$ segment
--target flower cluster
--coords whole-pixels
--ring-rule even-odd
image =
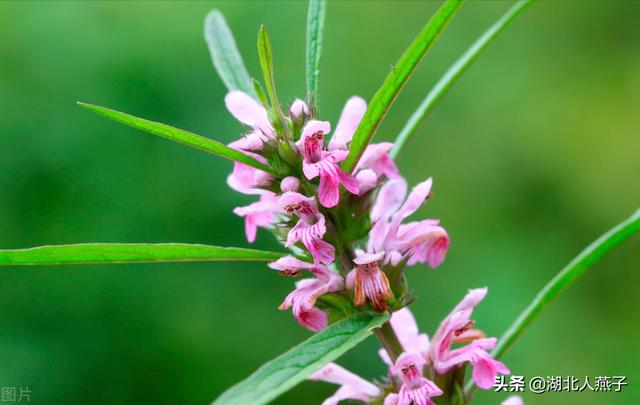
[[[488,389],[492,387],[498,374],[510,374],[509,369],[505,365],[491,357],[486,351],[495,348],[496,338],[486,338],[481,331],[473,328],[475,322],[470,319],[473,310],[486,294],[487,288],[471,290],[442,322],[430,341],[426,334],[420,333],[416,322],[410,310],[406,307],[394,312],[390,321],[392,327],[399,340],[403,352],[394,363],[385,349],[380,349],[379,354],[388,367],[387,384],[383,386],[377,386],[349,372],[336,364],[330,363],[309,378],[316,381],[324,381],[341,385],[340,389],[331,397],[326,400],[324,404],[335,404],[344,399],[349,399],[370,402],[384,397],[384,405],[429,405],[435,403],[430,399],[444,394],[443,390],[425,375],[437,381],[444,388],[460,382],[456,371],[468,364],[472,367],[472,379],[479,388]],[[453,349],[453,344],[469,344]],[[509,399],[507,404],[517,403],[515,399]]]
[[[250,243],[255,240],[258,227],[269,229],[293,252],[268,265],[284,276],[297,277],[304,271],[311,276],[300,280],[279,307],[283,310],[291,309],[296,321],[316,333],[327,327],[331,313],[339,318],[360,310],[389,311],[393,313],[390,323],[403,352],[392,354],[381,348],[380,355],[389,368],[386,384],[373,384],[331,363],[310,378],[340,384],[341,388],[324,403],[333,404],[345,398],[367,402],[384,398],[385,404],[432,404],[431,398],[442,395],[444,389],[460,379],[460,371],[469,363],[473,369],[472,377],[478,387],[485,389],[492,387],[497,373],[508,374],[509,370],[486,352],[496,345],[496,338],[485,338],[470,319],[473,309],[485,297],[486,289],[472,290],[442,323],[430,343],[426,334],[421,334],[407,306],[411,298],[406,284],[404,268],[422,263],[434,268],[443,262],[450,243],[446,230],[434,219],[407,222],[407,218],[416,212],[431,195],[433,183],[431,177],[410,189],[390,156],[391,143],[369,144],[352,172],[345,171],[340,165],[348,156],[352,138],[366,110],[366,101],[355,96],[348,100],[330,139],[331,123],[316,119],[314,111],[302,100],[294,100],[286,115],[239,91],[231,91],[225,98],[226,107],[248,130],[243,136],[229,146],[274,169],[272,174],[237,161],[227,183],[240,193],[259,196],[259,200],[247,206],[235,208],[234,212],[245,219],[246,236]],[[453,348],[454,344],[469,343],[463,347]]]

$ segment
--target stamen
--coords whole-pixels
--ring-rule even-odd
[[[459,336],[469,330],[474,326],[475,322],[474,320],[469,320],[460,328],[454,331],[454,336],[458,337]]]

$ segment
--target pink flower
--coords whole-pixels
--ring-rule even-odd
[[[393,148],[393,143],[387,142],[375,144],[369,144],[358,162],[355,170],[357,172],[364,169],[372,169],[378,177],[383,176],[383,175],[390,179],[399,177],[399,171],[395,163],[389,155],[388,152]]]
[[[304,279],[296,283],[296,289],[288,295],[278,309],[284,310],[293,307],[292,312],[297,321],[303,326],[313,331],[317,332],[323,329],[327,326],[328,322],[327,314],[323,311],[315,307],[316,300],[324,294],[341,290],[344,286],[342,277],[321,265],[316,265],[300,261],[292,257],[288,256],[270,264],[270,267],[280,271],[285,274],[294,275],[303,269],[309,271],[315,276],[314,278]]]
[[[368,299],[374,310],[378,312],[384,312],[387,308],[387,301],[392,295],[387,277],[383,271],[379,268],[378,263],[383,257],[384,252],[375,254],[360,253],[354,260],[356,267],[347,275],[347,288],[354,289],[354,302],[356,306],[363,306]]]
[[[368,402],[380,395],[380,389],[375,385],[354,374],[334,363],[329,363],[309,377],[310,380],[317,381],[323,381],[335,384],[342,385],[335,393],[335,394],[325,400],[321,405],[337,405],[340,401],[348,399],[357,401]]]
[[[474,322],[470,320],[473,310],[485,296],[487,292],[487,288],[471,290],[446,318],[440,325],[432,340],[429,352],[429,356],[437,373],[444,374],[454,367],[467,362],[471,363],[473,368],[472,377],[478,387],[484,389],[490,389],[494,384],[497,373],[510,374],[509,369],[502,363],[492,358],[486,351],[495,348],[496,338],[476,338],[484,335],[472,329]],[[452,344],[468,341],[472,342],[466,346],[451,350]]]
[[[233,212],[237,215],[245,218],[245,233],[249,243],[253,243],[255,240],[258,227],[262,227],[267,228],[275,221],[276,217],[278,199],[274,193],[266,191],[260,195],[260,200],[247,206],[234,208]]]
[[[270,140],[274,139],[274,131],[269,121],[267,112],[265,108],[250,96],[238,90],[232,90],[225,97],[225,105],[234,117],[244,124],[253,128],[253,132],[238,140],[228,146],[238,149],[255,151],[262,150],[264,144]]]
[[[377,186],[378,182],[378,177],[374,171],[370,169],[365,169],[357,172],[356,176],[355,176],[358,183],[358,195],[361,196],[372,190]]]
[[[330,122],[311,120],[303,127],[301,138],[296,144],[303,156],[303,172],[306,178],[311,179],[320,176],[318,191],[319,200],[322,205],[328,208],[334,207],[339,202],[339,184],[341,184],[349,191],[354,194],[358,194],[358,184],[355,178],[341,169],[338,164],[347,157],[348,151],[344,150],[324,151],[324,135],[330,132]]]
[[[233,189],[244,194],[261,194],[266,191],[258,188],[262,187],[269,187],[274,179],[272,175],[256,168],[239,162],[234,162],[234,168],[232,174],[227,179],[228,185]],[[267,160],[260,155],[251,152],[241,151],[247,155],[252,157],[259,161],[260,163],[267,164]]]
[[[444,260],[449,244],[449,239],[446,230],[439,226],[437,220],[425,220],[402,225],[402,221],[415,212],[431,194],[432,179],[428,179],[414,187],[404,203],[403,202],[406,191],[406,183],[403,178],[399,177],[388,181],[381,189],[371,212],[371,218],[374,224],[369,234],[369,239],[367,247],[367,252],[385,252],[385,263],[390,263],[394,266],[406,259],[409,266],[418,263],[427,263],[432,267],[436,267]]]
[[[307,105],[304,101],[300,99],[296,99],[292,104],[289,110],[291,117],[295,119],[301,116],[301,115],[308,116],[309,114],[309,109]]]
[[[435,405],[430,397],[442,395],[443,391],[439,388],[431,381],[423,377],[423,368],[426,362],[422,355],[415,353],[403,353],[398,358],[395,365],[395,372],[402,377],[403,384],[398,394],[398,405]]]
[[[286,192],[290,191],[294,192],[298,191],[299,185],[300,184],[299,179],[293,176],[289,176],[287,177],[286,177],[281,181],[280,186],[282,192]]]
[[[340,117],[333,136],[328,145],[328,150],[348,150],[348,144],[350,143],[355,132],[366,111],[367,105],[365,100],[357,96],[352,96],[347,102],[344,107]]]
[[[289,232],[287,238],[286,247],[294,246],[299,241],[303,244],[312,255],[316,264],[320,263],[328,265],[334,261],[334,247],[330,244],[322,240],[326,231],[325,220],[324,216],[320,213],[313,197],[306,197],[296,192],[289,191],[284,193],[280,198],[279,203],[280,211],[290,215],[296,215],[300,218],[297,223]]]
[[[393,313],[389,321],[401,345],[404,352],[413,353],[418,353],[426,358],[429,347],[429,339],[427,335],[419,332],[419,328],[415,319],[408,307],[405,307]],[[385,349],[381,347],[379,354],[385,363],[390,366],[393,365]]]

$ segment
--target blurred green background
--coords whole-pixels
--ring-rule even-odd
[[[261,22],[269,28],[274,48],[277,85],[282,101],[304,96],[305,2],[0,2],[0,247],[9,248],[80,242],[187,242],[245,246],[242,221],[230,211],[252,200],[229,190],[224,183],[231,166],[230,162],[110,122],[73,105],[76,100],[96,103],[187,129],[226,142],[237,138],[242,129],[223,107],[225,89],[213,70],[201,30],[205,12],[216,6],[226,14],[251,73],[258,74],[255,38]],[[471,287],[489,286],[491,292],[474,317],[489,335],[500,335],[543,284],[594,238],[636,210],[640,201],[640,34],[638,2],[565,2],[539,2],[524,13],[477,61],[423,125],[398,161],[411,184],[433,175],[436,195],[417,216],[440,218],[453,238],[447,262],[435,272],[425,267],[412,269],[408,275],[418,298],[414,311],[423,330],[432,334],[440,320]],[[212,264],[0,268],[0,386],[30,387],[34,404],[115,403],[205,404],[266,361],[309,336],[288,313],[276,309],[293,284],[258,264]],[[609,256],[557,300],[504,359],[518,376],[626,375],[630,385],[620,393],[565,393],[523,396],[527,404],[637,404],[640,397],[639,292],[640,243],[637,237]],[[329,3],[321,71],[321,108],[323,117],[335,122],[346,99],[354,93],[370,99],[389,69],[438,4],[430,2],[349,2]],[[441,73],[511,3],[470,1],[417,71],[380,130],[377,138],[391,140]],[[375,353],[376,342],[372,339],[340,359],[340,363],[369,378],[385,372]],[[338,387],[306,382],[274,402],[280,404],[315,404]],[[477,404],[498,404],[506,395],[489,392],[479,394]],[[260,232],[256,248],[278,248],[268,233]]]

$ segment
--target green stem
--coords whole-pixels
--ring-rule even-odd
[[[498,341],[499,343],[493,351],[492,356],[497,359],[502,357],[515,341],[524,331],[541,313],[544,308],[557,296],[580,276],[612,250],[640,231],[640,208],[630,217],[607,232],[588,246],[552,279],[545,286],[502,336]],[[465,388],[467,403],[471,399],[476,388],[471,380]]]
[[[400,343],[396,334],[391,326],[389,321],[386,321],[381,327],[374,330],[374,332],[383,347],[387,352],[391,360],[395,363],[397,359],[403,351],[402,347]]]

